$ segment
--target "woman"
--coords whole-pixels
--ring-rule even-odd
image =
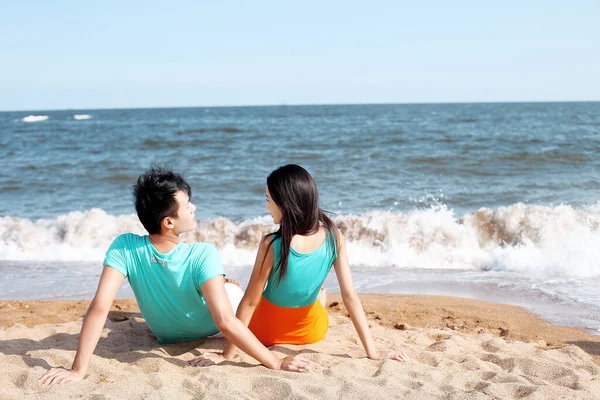
[[[342,234],[320,208],[316,183],[308,172],[300,166],[291,164],[278,168],[267,177],[266,198],[266,207],[276,224],[280,224],[279,231],[267,235],[262,239],[248,287],[239,305],[236,315],[266,347],[276,344],[308,344],[320,341],[326,334],[328,327],[328,317],[326,308],[326,293],[322,285],[333,264],[341,290],[342,298],[369,359],[391,359],[399,361],[408,360],[403,352],[376,351],[362,305],[354,287],[347,255],[346,242]],[[199,360],[195,365],[201,366],[219,362],[234,357],[236,348],[232,343],[228,343],[222,355],[210,355],[210,362]]]

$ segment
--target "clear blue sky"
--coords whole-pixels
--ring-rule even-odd
[[[3,1],[0,7],[0,110],[17,110],[277,104],[451,102],[600,100],[600,1],[506,1],[502,2],[468,1],[316,1],[178,1],[168,2]]]

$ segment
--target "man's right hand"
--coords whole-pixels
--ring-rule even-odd
[[[83,380],[85,376],[72,369],[66,369],[61,367],[59,368],[53,368],[44,374],[39,380],[43,386],[48,387],[61,384]]]
[[[314,364],[313,362],[299,355],[293,356],[288,356],[283,359],[280,369],[285,371],[296,372],[305,372],[309,370]]]

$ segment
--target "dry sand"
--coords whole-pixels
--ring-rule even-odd
[[[232,362],[206,368],[187,367],[185,362],[207,351],[218,351],[224,347],[224,339],[212,339],[180,344],[160,345],[144,323],[134,300],[116,300],[84,381],[48,389],[41,387],[36,380],[52,366],[70,366],[75,353],[81,321],[90,301],[0,301],[0,399],[53,399],[70,398],[119,399],[139,398],[180,400],[197,398],[218,399],[317,399],[321,398],[368,399],[400,398],[411,399],[600,399],[600,337],[576,329],[552,326],[521,308],[466,299],[432,296],[361,295],[377,346],[381,349],[404,349],[411,357],[411,361],[404,363],[368,360],[338,296],[330,296],[330,329],[323,342],[306,346],[275,346],[271,349],[280,355],[301,353],[320,365],[312,371],[300,374],[268,370],[240,352]]]

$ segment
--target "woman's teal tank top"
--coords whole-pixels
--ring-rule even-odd
[[[274,267],[269,277],[267,286],[262,295],[271,303],[281,307],[296,308],[311,305],[317,300],[321,287],[329,272],[337,256],[337,248],[329,233],[322,245],[317,249],[309,253],[299,253],[290,247],[286,276],[278,283],[279,272],[275,270],[280,258],[281,239],[277,238],[273,241],[274,253]]]

